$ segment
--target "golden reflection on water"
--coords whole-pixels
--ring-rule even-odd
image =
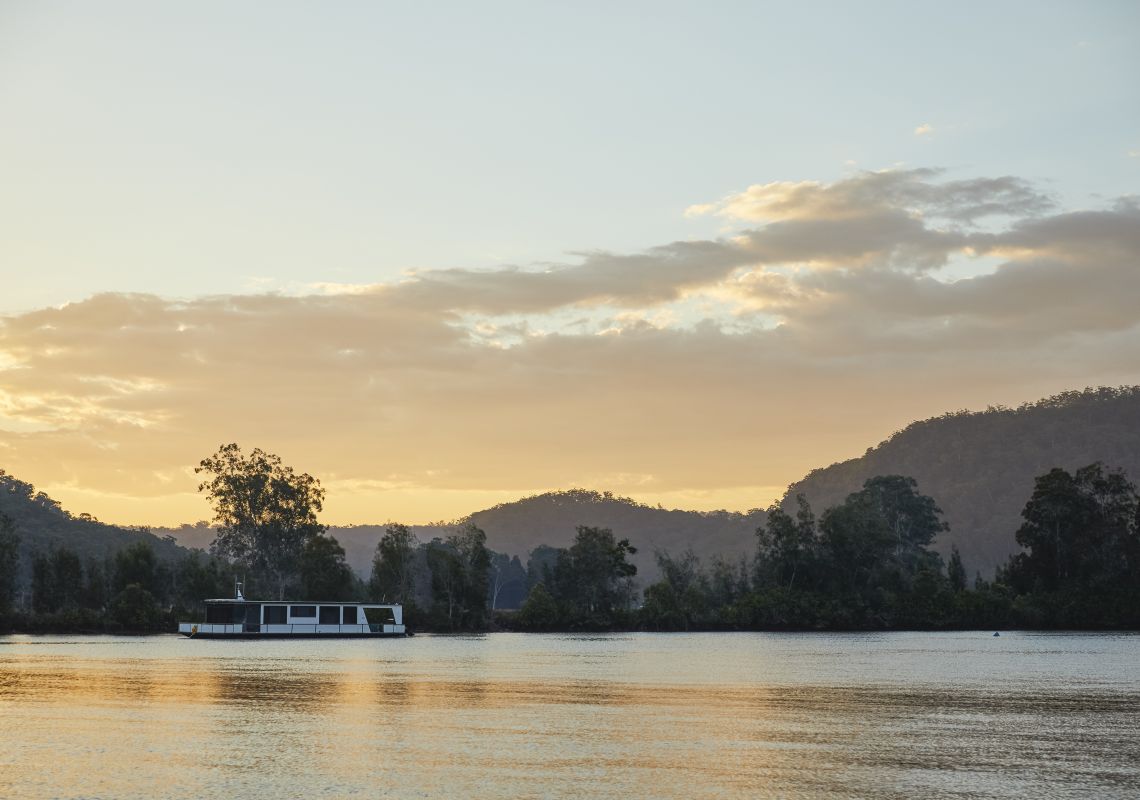
[[[942,639],[898,640],[909,645],[880,652],[863,641],[712,636],[576,640],[534,637],[468,639],[422,638],[373,646],[287,643],[248,647],[154,639],[0,639],[1,797],[612,797],[1020,797],[1127,797],[1140,782],[1140,678],[1130,668],[1140,650],[1140,638],[1092,643],[1068,639],[1060,654],[1027,644],[1024,652],[979,649],[958,667],[946,667],[963,645]],[[1009,675],[1008,664],[1017,662],[1033,679]],[[1081,684],[1073,677],[1100,670]]]

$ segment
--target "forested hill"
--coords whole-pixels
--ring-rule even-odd
[[[745,514],[722,511],[706,512],[671,510],[646,505],[607,493],[574,489],[541,494],[476,512],[460,522],[472,522],[487,533],[487,547],[498,552],[519,556],[525,565],[529,551],[542,544],[558,547],[568,547],[574,540],[576,526],[582,525],[611,528],[618,538],[627,538],[639,551],[630,560],[638,566],[640,580],[643,584],[657,575],[654,552],[661,549],[678,556],[690,547],[706,562],[718,556],[734,561],[742,555],[752,558],[756,548],[755,530],[767,519],[762,511]],[[360,573],[367,575],[376,543],[383,534],[384,526],[335,527],[329,530],[345,548],[349,563]],[[453,533],[453,525],[409,526],[422,542]]]
[[[654,551],[661,550],[677,555],[690,548],[706,562],[718,556],[734,561],[741,555],[753,557],[756,545],[755,530],[767,520],[762,512],[743,514],[724,511],[704,512],[665,509],[646,505],[607,493],[573,489],[529,497],[472,514],[469,520],[487,532],[489,546],[499,551],[523,554],[539,543],[565,548],[574,542],[576,525],[611,528],[618,538],[627,538],[639,550],[632,560],[642,575],[657,574]]]
[[[26,582],[33,553],[47,553],[54,548],[65,548],[77,554],[83,562],[93,558],[99,562],[125,547],[140,541],[149,542],[159,560],[172,560],[185,554],[184,550],[171,540],[160,538],[146,531],[123,528],[102,523],[86,514],[75,516],[62,508],[59,503],[27,482],[21,481],[0,470],[0,512],[13,520],[15,532],[19,537],[20,567],[21,579]]]
[[[915,477],[922,493],[932,496],[941,507],[952,530],[938,537],[934,548],[946,555],[956,543],[971,575],[975,569],[987,574],[1020,549],[1014,540],[1022,509],[1032,493],[1034,477],[1056,466],[1070,470],[1098,461],[1124,470],[1132,481],[1140,480],[1140,386],[1068,392],[1016,408],[994,407],[982,412],[956,412],[910,424],[861,457],[815,470],[789,488],[783,504],[791,511],[796,493],[803,493],[817,512],[842,500],[874,475],[897,474]]]

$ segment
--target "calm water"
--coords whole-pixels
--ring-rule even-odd
[[[876,635],[776,634],[620,635],[585,637],[502,634],[372,641],[216,642],[167,637],[0,637],[0,798],[23,798],[546,797],[1004,797],[1099,798],[1140,796],[1140,635],[905,633]]]

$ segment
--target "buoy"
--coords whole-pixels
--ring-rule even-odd
[[[995,631],[993,634],[993,637],[999,637],[1000,635],[1000,633]]]

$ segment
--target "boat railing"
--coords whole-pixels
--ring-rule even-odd
[[[403,633],[404,626],[390,623],[382,624],[341,624],[295,623],[273,624],[241,623],[228,624],[218,623],[179,623],[179,632],[192,635],[272,634],[281,635],[354,634],[377,633]]]

